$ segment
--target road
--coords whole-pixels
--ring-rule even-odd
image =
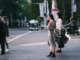
[[[9,45],[15,45],[28,44],[36,43],[45,42],[47,41],[47,31],[29,31],[28,28],[20,28],[18,29],[10,29],[10,37],[7,37],[7,42],[8,40]],[[43,36],[44,36],[44,37],[43,38]]]
[[[48,40],[47,35],[47,30],[37,31],[29,31],[29,29],[27,28],[17,28],[15,29],[10,29],[10,37],[7,37],[7,42],[8,40],[9,45],[19,45],[30,44],[37,43],[41,43],[44,42],[42,43],[47,42],[47,38]],[[69,36],[72,40],[76,41],[76,39],[79,40],[80,39],[80,35],[74,35],[76,36],[69,35]]]
[[[0,55],[0,60],[80,60],[80,47],[79,49],[80,45],[80,36],[78,35],[73,36],[71,35],[66,35],[70,38],[67,44],[65,44],[65,48],[62,49],[62,53],[56,53],[56,58],[49,58],[45,56],[48,54],[49,54],[49,50],[50,50],[48,45],[47,42],[48,39],[47,34],[47,30],[37,31],[29,31],[28,28],[18,28],[14,29],[10,29],[10,37],[7,37],[7,40],[9,44],[10,50],[8,53],[7,51],[5,55]],[[58,47],[58,46],[56,43],[56,51]]]

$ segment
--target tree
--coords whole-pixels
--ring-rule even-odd
[[[26,1],[28,0],[1,0],[0,3],[1,3],[0,7],[2,7],[0,9],[4,9],[3,10],[1,15],[3,16],[7,16],[10,17],[10,13],[12,13],[13,20],[19,19],[23,19],[25,17],[23,16],[28,16],[29,12],[30,12],[29,9],[30,11],[29,6],[30,6],[28,2]],[[29,18],[30,17],[28,17],[28,18]]]
[[[57,0],[57,4],[59,4],[57,6],[59,10],[59,11],[62,15],[62,17],[63,21],[64,21],[70,18],[71,16],[71,0]]]
[[[41,20],[43,20],[43,18],[41,18],[40,15],[39,4],[33,4],[36,3],[44,3],[44,0],[32,0],[31,9],[31,14],[32,12],[31,17],[32,19],[36,19],[40,17],[40,21]],[[48,0],[49,6],[49,14],[51,11],[51,7],[52,3],[51,5],[52,0]]]

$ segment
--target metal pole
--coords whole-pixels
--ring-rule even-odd
[[[71,16],[73,19],[73,10],[74,0],[71,0]]]
[[[56,9],[57,8],[57,4],[56,0],[52,0],[52,9]]]
[[[52,9],[55,9],[53,10],[57,9],[57,1],[56,0],[52,0]],[[52,13],[54,17],[55,21],[57,21],[56,14],[58,11],[52,11]]]
[[[46,29],[46,5],[47,1],[45,0],[44,1],[44,29]]]

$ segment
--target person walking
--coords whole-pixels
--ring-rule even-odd
[[[1,50],[1,55],[5,54],[5,38],[6,40],[5,33],[6,33],[5,29],[5,25],[2,20],[2,17],[0,15],[0,38]]]
[[[41,30],[41,21],[39,21],[39,30]]]
[[[57,49],[56,53],[62,52],[61,49],[62,48],[64,47],[64,44],[62,40],[63,40],[63,37],[65,34],[64,32],[64,35],[62,34],[61,33],[61,29],[63,29],[62,18],[60,13],[57,13],[56,15],[57,19],[56,26],[56,33],[60,36],[62,36],[60,38],[62,39],[59,40],[58,47],[58,51]]]
[[[4,22],[6,30],[6,36],[9,36],[9,31],[8,24],[9,24],[6,16],[3,16],[2,18]],[[5,38],[5,43],[7,47],[6,53],[8,50],[9,52],[9,46]]]
[[[48,28],[47,26],[48,32],[48,44],[50,47],[50,54],[46,56],[49,57],[56,57],[55,52],[55,48],[56,46],[53,34],[54,32],[55,27],[56,29],[55,25],[54,18],[52,14],[50,14],[48,15],[48,19],[50,22],[48,24]]]
[[[6,26],[6,36],[9,37],[9,24],[8,20],[6,16],[3,16],[3,19]]]

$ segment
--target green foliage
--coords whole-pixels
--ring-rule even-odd
[[[70,18],[71,16],[71,0],[57,0],[57,4],[59,4],[57,6],[59,10],[59,11],[62,15],[62,19],[65,20]]]
[[[34,4],[37,3],[44,3],[44,0],[32,0],[31,9],[31,18],[33,19],[37,19],[38,21],[38,19],[42,20],[44,19],[40,17],[39,4]],[[52,6],[51,1],[53,0],[48,0],[49,2],[49,10],[51,13],[51,4]]]
[[[27,16],[29,20],[30,16],[29,18],[30,12],[30,6],[28,2],[26,1],[28,0],[0,0],[0,9],[4,9],[3,10],[1,14],[2,16],[6,15],[6,16],[10,17],[10,13],[12,13],[13,20],[19,19],[23,19],[25,15],[26,16]]]
[[[33,4],[36,3],[42,3],[45,1],[43,0],[32,0],[31,6],[27,1],[28,0],[0,0],[0,9],[3,9],[1,15],[4,16],[8,16],[9,20],[10,18],[10,13],[12,13],[13,20],[19,19],[22,20],[24,19],[24,16],[27,16],[28,19],[33,19],[42,20],[44,19],[40,17],[39,6],[39,4]],[[68,21],[71,16],[71,0],[57,0],[57,4],[59,4],[57,6],[62,15],[63,20],[67,20],[68,18]],[[79,15],[80,11],[80,0],[76,0],[77,8],[77,12],[74,13],[74,17],[75,19],[80,18],[80,13]],[[48,0],[49,4],[49,14],[51,11],[52,0]]]
[[[69,19],[71,16],[71,0],[57,0],[57,4],[59,4],[57,6],[59,10],[59,12],[61,12],[63,20],[69,20]],[[80,11],[80,0],[75,0],[77,5],[77,12],[75,12],[73,13],[75,21],[76,20],[78,19],[76,18],[80,18],[80,13],[79,15]]]

